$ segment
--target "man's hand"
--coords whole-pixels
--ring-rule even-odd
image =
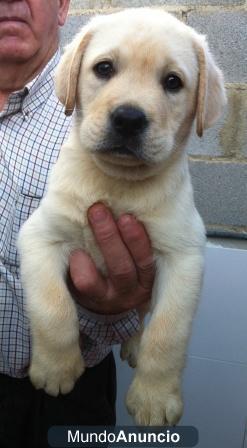
[[[76,251],[71,254],[70,261],[70,275],[74,295],[79,304],[88,309],[97,313],[106,314],[118,314],[131,309],[135,308],[151,299],[152,288],[154,279],[155,269],[150,241],[142,224],[137,221],[132,215],[122,215],[116,223],[110,211],[102,203],[97,203],[90,208],[88,212],[88,219],[98,245],[103,255],[108,273],[108,277],[104,277],[97,269],[91,257],[81,250]]]

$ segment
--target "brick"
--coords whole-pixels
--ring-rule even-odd
[[[134,7],[153,6],[151,7],[156,6],[161,7],[159,6],[164,6],[164,1],[162,0],[112,0],[112,6],[115,7],[123,7],[125,8],[130,7]]]
[[[212,5],[212,6],[216,5],[225,6],[231,6],[243,5],[245,2],[245,0],[189,0],[112,0],[110,4],[114,7],[123,7],[146,6],[158,6],[175,5],[173,6],[180,5],[187,6],[200,5],[207,6]]]
[[[227,111],[227,115],[225,119],[224,125],[220,132],[220,145],[223,151],[226,156],[234,156],[238,158],[247,158],[247,84],[246,89],[238,90],[233,89],[229,89],[229,95],[228,93],[229,102],[229,106]]]
[[[195,201],[198,209],[205,223],[209,225],[222,225],[227,227],[232,226],[247,227],[247,163],[234,163],[214,161],[192,161],[190,163],[190,169],[192,176],[192,180],[194,188]]]
[[[81,10],[96,9],[100,9],[109,8],[111,5],[111,0],[71,0],[70,5],[70,11],[78,10],[83,11]]]
[[[221,147],[219,134],[224,122],[224,118],[221,118],[215,126],[205,131],[202,138],[197,137],[195,126],[193,126],[192,132],[189,141],[187,145],[187,150],[190,155],[194,155],[209,156],[213,157],[218,156],[223,156],[223,148]]]
[[[82,28],[82,26],[86,24],[90,18],[90,16],[86,15],[80,15],[76,16],[69,16],[67,19],[66,23],[62,29],[61,28],[60,38],[60,42],[61,48],[62,48],[73,39],[74,35]]]
[[[159,6],[173,5],[176,6],[178,5],[187,6],[201,5],[206,6],[237,6],[245,4],[245,0],[71,0],[70,10],[79,10],[81,11],[87,9],[103,9],[111,7],[120,7]]]
[[[207,34],[209,43],[219,65],[223,71],[227,82],[247,82],[247,64],[246,41],[247,11],[240,11],[228,10],[230,11],[206,12],[207,11],[201,12],[200,11],[188,13],[187,23],[203,34]]]
[[[247,158],[247,84],[245,89],[240,90],[233,88],[227,88],[228,99],[228,103],[226,107],[225,112],[215,125],[215,126],[205,131],[202,138],[197,137],[196,133],[194,128],[187,146],[190,155],[219,156],[230,157]]]
[[[234,6],[243,5],[245,2],[245,0],[169,0],[165,0],[164,3],[168,4],[172,4],[191,5],[198,5],[209,6],[207,5],[216,6]]]

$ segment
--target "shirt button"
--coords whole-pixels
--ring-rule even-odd
[[[22,112],[24,120],[26,120],[29,116],[30,113],[29,110],[23,110]]]

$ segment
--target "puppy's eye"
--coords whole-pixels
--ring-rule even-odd
[[[101,61],[95,65],[93,69],[96,76],[103,79],[107,79],[111,78],[114,74],[115,72],[114,67],[111,61]]]
[[[170,73],[162,80],[162,85],[164,89],[172,93],[176,93],[182,89],[183,85],[183,83],[181,79],[176,74]]]

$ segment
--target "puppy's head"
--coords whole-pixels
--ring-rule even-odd
[[[164,11],[145,8],[139,8],[124,11],[110,15],[96,17],[86,25],[67,48],[56,71],[56,89],[58,97],[65,106],[65,113],[71,114],[76,107],[78,137],[83,149],[90,152],[98,165],[106,172],[111,175],[131,177],[131,171],[140,178],[152,175],[180,154],[187,140],[194,119],[196,119],[198,136],[202,136],[204,129],[213,125],[220,115],[226,100],[222,73],[217,67],[209,50],[205,38],[183,23]]]

